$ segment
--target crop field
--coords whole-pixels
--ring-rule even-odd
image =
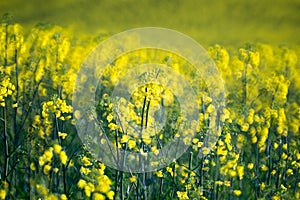
[[[12,0],[0,2],[1,27],[0,34],[0,200],[15,199],[36,199],[51,200],[84,199],[102,200],[107,199],[125,200],[212,199],[253,199],[270,200],[300,199],[300,2],[291,0],[283,1],[243,1],[231,0],[227,2],[215,1],[162,1],[155,0],[137,1],[133,0],[107,1],[54,0],[50,2]],[[189,36],[187,40],[197,42],[204,47],[197,55],[192,47],[188,49],[139,48],[143,42],[143,35],[125,35],[125,40],[112,40],[114,34],[131,29],[145,27],[162,27],[168,29],[137,29],[137,33],[147,30],[165,31],[173,29]],[[197,59],[206,59],[194,64],[188,57],[195,54]],[[179,32],[171,32],[164,40],[171,40]],[[101,59],[110,61],[101,63]]]

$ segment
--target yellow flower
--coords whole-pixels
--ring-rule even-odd
[[[105,196],[99,193],[94,193],[93,196],[93,200],[105,200]]]
[[[142,138],[143,142],[147,145],[151,143],[152,142],[151,138]]]
[[[93,184],[89,182],[84,188],[85,195],[88,197],[90,197],[92,192],[94,191],[94,185]]]
[[[203,167],[202,170],[205,171],[209,171],[209,167]]]
[[[48,175],[51,169],[51,166],[49,165],[45,165],[43,170],[44,174]]]
[[[109,114],[106,119],[107,119],[108,122],[111,122],[113,119],[113,115],[111,114]]]
[[[3,200],[6,198],[6,191],[2,189],[0,191],[0,199]]]
[[[276,150],[277,149],[279,145],[275,142],[274,141],[273,148]]]
[[[50,194],[46,196],[45,200],[58,200],[57,196],[54,194]]]
[[[210,149],[206,147],[203,147],[202,149],[202,153],[205,155],[207,155],[210,151]]]
[[[263,181],[260,185],[260,190],[264,190],[265,188],[265,183]]]
[[[84,175],[88,175],[91,171],[90,169],[83,167],[81,167],[80,170],[80,172],[84,174]]]
[[[226,156],[220,156],[219,159],[221,163],[225,163],[226,159]]]
[[[212,98],[208,96],[203,96],[203,100],[204,104],[208,104],[212,102]]]
[[[284,153],[282,153],[281,158],[284,160],[286,160],[288,156],[288,155]]]
[[[229,174],[231,177],[235,177],[237,175],[236,171],[233,170],[229,170]]]
[[[280,188],[284,191],[286,191],[288,189],[282,184],[281,183]]]
[[[162,171],[157,171],[159,172],[156,172],[157,177],[158,177],[162,178],[163,176],[163,175]]]
[[[59,155],[60,157],[60,161],[61,159],[62,164],[66,165],[67,163],[68,158],[66,152],[62,151],[61,151]]]
[[[216,151],[217,155],[221,155],[226,156],[228,152],[227,151],[226,147],[224,146],[218,146],[217,149],[217,153]]]
[[[42,166],[46,163],[46,160],[44,156],[40,156],[39,159],[39,165]]]
[[[62,148],[59,144],[55,144],[53,145],[54,153],[59,154],[60,154],[60,153],[62,149]]]
[[[129,178],[130,182],[132,183],[136,181],[136,176],[133,176]]]
[[[189,198],[187,194],[187,192],[183,192],[177,191],[177,196],[179,199],[180,200],[188,200]]]
[[[251,137],[255,137],[256,131],[257,130],[253,127],[250,127],[250,132],[249,133]]]
[[[73,167],[74,165],[74,164],[73,160],[70,160],[69,165],[69,167]]]
[[[169,172],[172,177],[173,175],[173,169],[170,167],[166,167],[166,170]]]
[[[228,187],[232,186],[231,185],[230,181],[224,181],[224,185]]]
[[[87,184],[85,180],[81,179],[80,179],[77,184],[77,186],[81,189],[83,189],[86,185]]]
[[[251,170],[252,168],[253,170],[254,164],[253,163],[248,163],[247,168]]]
[[[32,162],[31,161],[30,168],[33,172],[34,171],[36,170],[35,164]]]
[[[274,196],[273,195],[272,200],[279,200],[282,199],[278,196]]]
[[[244,166],[240,165],[237,167],[237,169],[238,175],[240,180],[242,180],[244,175]]]
[[[102,176],[104,173],[105,168],[106,170],[106,166],[102,163],[99,164],[100,170],[99,168],[99,172]]]
[[[128,144],[129,149],[131,149],[135,147],[136,146],[136,142],[134,140],[130,140],[129,139]]]
[[[154,147],[151,147],[152,152],[156,155],[160,154],[159,153],[159,151],[156,146],[152,146]]]
[[[216,163],[214,161],[211,161],[211,166],[214,166],[212,167],[216,166]]]
[[[207,107],[206,112],[208,113],[212,113],[215,109],[213,105],[211,104]]]
[[[114,191],[110,191],[106,193],[106,195],[109,200],[113,200],[114,196]]]
[[[287,175],[290,175],[288,176],[293,175],[293,170],[292,169],[288,169],[287,171]]]
[[[242,194],[241,190],[234,190],[233,192],[235,196],[240,196]]]
[[[36,188],[38,192],[39,193],[45,196],[47,195],[48,191],[48,190],[45,186],[41,184],[37,184],[36,187]]]
[[[273,175],[277,174],[276,173],[276,170],[272,170],[271,173]]]
[[[74,116],[76,119],[80,119],[81,118],[81,114],[79,110],[75,110],[74,112]]]
[[[119,142],[123,143],[127,143],[129,141],[130,137],[127,135],[122,135],[121,141]]]
[[[59,171],[59,168],[55,167],[54,169],[53,167],[53,171],[56,173],[60,172]]]
[[[254,145],[256,143],[258,139],[257,138],[256,136],[255,136],[251,138],[251,141]]]
[[[198,138],[193,138],[192,141],[193,144],[197,144],[199,140]]]
[[[269,168],[265,165],[262,165],[261,168],[262,171],[267,171],[268,169]]]
[[[110,185],[111,187],[112,182],[109,178],[109,177],[105,175],[102,175],[97,178],[98,184],[96,187],[96,190],[102,193],[107,193],[110,189]]]
[[[223,185],[223,182],[221,181],[216,181],[215,184],[218,185]]]
[[[67,200],[67,196],[65,194],[61,194],[60,197],[61,200]]]
[[[247,132],[249,128],[249,124],[248,123],[244,123],[241,125],[241,129],[243,132]]]
[[[52,156],[53,158],[53,154],[52,151],[53,153],[53,149],[51,146],[49,149],[44,152],[44,155],[45,159],[49,162],[51,162]]]
[[[109,123],[108,126],[109,129],[113,131],[114,130],[118,129],[118,125],[117,125],[113,123]]]
[[[163,97],[164,99],[164,105],[166,106],[170,106],[174,101],[174,97],[173,93],[169,90],[165,90],[164,93]]]
[[[84,166],[90,166],[91,164],[91,163],[88,157],[84,156],[82,159],[82,162]]]
[[[61,115],[61,111],[57,110],[55,111],[55,115],[58,119]]]
[[[68,134],[66,133],[58,132],[59,137],[62,137],[60,138],[65,139],[66,138]]]
[[[287,148],[287,144],[283,144],[282,146],[283,150],[287,150],[288,146]]]
[[[237,138],[238,144],[237,142],[237,146],[240,150],[242,148],[245,142],[245,136],[244,136],[241,134],[239,134]]]

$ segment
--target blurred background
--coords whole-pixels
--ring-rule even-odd
[[[176,30],[186,34],[195,39],[201,44],[206,46],[218,43],[222,45],[240,45],[249,42],[257,42],[270,43],[278,45],[283,44],[300,44],[300,0],[253,0],[249,1],[231,0],[224,1],[214,0],[142,0],[121,0],[117,1],[105,0],[52,0],[48,1],[32,0],[0,0],[0,15],[9,12],[14,16],[15,20],[27,29],[31,28],[39,22],[45,23],[49,23],[72,28],[76,34],[87,33],[93,36],[105,32],[112,34],[136,27],[155,26],[168,28]]]

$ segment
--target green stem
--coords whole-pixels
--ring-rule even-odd
[[[158,199],[161,199],[161,197],[163,194],[163,179],[161,176],[160,181],[159,192],[160,190],[159,194]]]
[[[216,168],[214,180],[214,195],[215,193],[214,199],[218,199],[218,185],[216,185],[216,181],[218,180],[219,172],[219,157],[220,156],[216,155]]]
[[[4,107],[2,108],[3,118],[3,125],[4,129],[3,134],[4,150],[4,160],[3,178],[5,182],[7,180],[8,170],[9,158],[9,154],[8,137],[7,132],[6,115],[6,107]]]
[[[147,105],[146,114],[146,118],[145,127],[147,127],[148,123],[149,111],[150,105],[150,101],[148,101]]]
[[[141,116],[142,120],[141,118],[141,126],[140,135],[142,135],[144,120],[144,116],[145,108],[147,99],[146,95],[144,98],[142,111]],[[146,91],[147,93],[147,89],[146,87]]]
[[[121,170],[120,175],[120,190],[121,200],[124,200],[124,196],[123,183],[124,174]]]
[[[67,167],[63,165],[62,169],[63,167],[63,186],[64,194],[67,195],[67,188],[66,173]]]
[[[247,70],[248,66],[247,68],[247,63],[245,63],[244,73],[243,86],[243,105],[246,105],[247,101],[247,74],[248,68]]]
[[[8,168],[9,158],[8,139],[7,132],[6,115],[6,107],[3,107],[2,114],[3,112],[3,125],[4,131],[3,131],[4,153],[4,161],[3,178],[5,182],[7,179]],[[5,40],[5,51],[4,62],[4,66],[5,68],[8,64],[8,28],[8,23],[5,23],[5,33],[6,31]]]
[[[115,196],[114,200],[116,197],[117,191],[118,183],[117,185],[118,181],[118,170],[116,170],[115,177],[115,187],[114,190]]]

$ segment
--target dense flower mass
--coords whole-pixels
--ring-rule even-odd
[[[184,144],[189,146],[187,152],[167,166],[152,172],[134,173],[119,171],[108,167],[85,148],[76,133],[73,118],[79,119],[83,113],[72,108],[71,101],[77,75],[81,64],[90,50],[94,48],[101,39],[89,39],[88,37],[74,38],[71,32],[60,27],[48,25],[38,25],[29,32],[25,32],[20,25],[6,19],[1,22],[0,33],[0,122],[1,139],[0,199],[153,199],[300,199],[300,128],[300,78],[300,46],[274,46],[266,44],[249,44],[243,47],[225,47],[217,45],[208,48],[208,53],[214,60],[226,85],[226,107],[221,108],[218,115],[223,126],[216,143],[212,148],[207,148],[206,136],[216,110],[204,79],[197,82],[193,70],[197,70],[180,56],[160,50],[143,49],[123,55],[112,61],[103,73],[97,88],[78,88],[93,91],[96,95],[96,116],[103,129],[99,135],[107,134],[107,138],[100,137],[96,144],[112,143],[115,150],[139,153],[146,158],[149,152],[158,157],[162,152],[162,148],[174,139],[181,138]],[[196,114],[195,108],[187,105],[186,112],[181,112],[180,99],[186,89],[183,84],[176,85],[176,92],[162,84],[158,84],[155,80],[166,78],[162,71],[151,70],[139,76],[140,84],[135,88],[130,87],[135,85],[134,79],[123,79],[134,65],[151,62],[166,64],[185,78],[192,88],[202,88],[201,92],[197,93],[198,121],[188,121],[189,117]],[[117,84],[129,93],[130,98],[113,98],[112,93]],[[79,81],[83,83],[87,81],[87,77],[82,76]],[[172,77],[172,81],[177,82],[176,77]],[[155,167],[159,163],[149,163]]]

